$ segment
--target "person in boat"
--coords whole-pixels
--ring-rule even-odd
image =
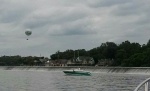
[[[74,68],[73,71],[74,73]]]

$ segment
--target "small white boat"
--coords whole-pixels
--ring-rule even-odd
[[[67,70],[63,71],[66,75],[70,75],[79,76],[91,76],[91,73],[87,71],[81,70],[80,71],[80,67],[79,69]]]

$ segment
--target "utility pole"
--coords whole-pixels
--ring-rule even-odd
[[[57,60],[59,60],[59,51],[58,49],[57,56]]]
[[[74,52],[74,60],[75,58],[75,50]]]
[[[78,58],[79,56],[79,49],[78,51]]]

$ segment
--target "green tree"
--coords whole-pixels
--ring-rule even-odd
[[[127,54],[125,50],[124,49],[120,49],[119,51],[118,49],[115,57],[116,59],[115,58],[115,63],[113,63],[117,66],[122,65],[124,65],[123,60],[127,59]],[[125,60],[125,62],[126,62],[126,61]]]

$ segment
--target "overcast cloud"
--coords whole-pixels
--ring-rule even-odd
[[[59,50],[64,51],[68,49],[74,49],[72,50],[80,49],[84,49],[89,50],[93,48],[101,45],[101,43],[110,42],[114,42],[118,44],[128,39],[131,42],[137,42],[141,44],[145,44],[150,38],[150,6],[149,7],[150,1],[148,0],[0,0],[0,55],[7,55],[36,56],[45,56],[49,57],[52,54]],[[29,36],[29,40],[25,40],[28,38],[25,34],[26,29],[30,29],[33,35]]]

